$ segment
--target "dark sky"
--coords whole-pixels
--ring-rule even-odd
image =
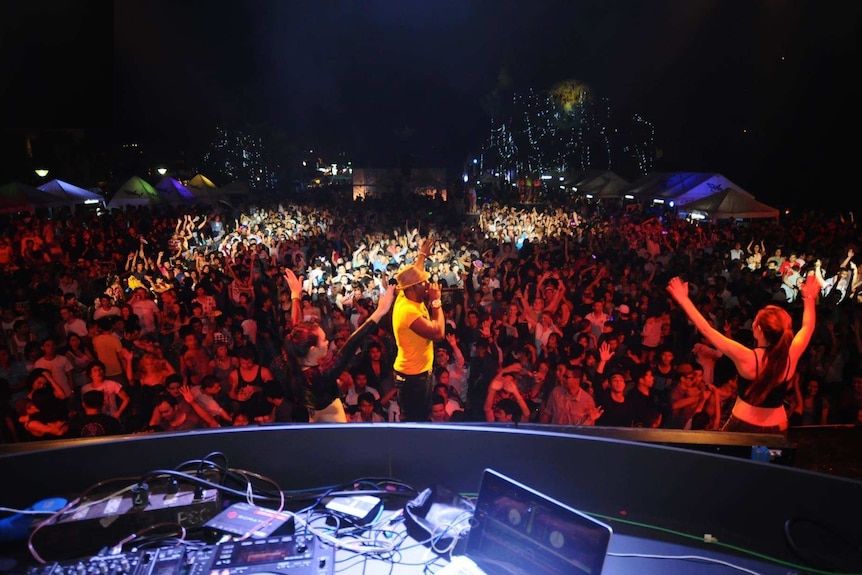
[[[298,144],[327,151],[346,150],[361,164],[393,165],[404,150],[415,153],[425,165],[455,164],[479,147],[487,133],[488,121],[480,103],[506,71],[514,91],[543,90],[564,79],[579,79],[610,100],[613,115],[639,114],[655,124],[657,142],[663,153],[656,169],[719,172],[765,201],[779,201],[795,195],[832,194],[851,183],[848,176],[857,162],[860,94],[855,71],[859,69],[862,3],[764,0],[305,0],[158,0],[109,2],[51,2],[102,15],[84,20],[76,41],[112,42],[109,58],[102,50],[87,52],[91,86],[89,116],[79,118],[85,128],[107,123],[113,132],[142,137],[154,146],[197,146],[215,122],[245,120],[267,124]],[[76,24],[64,13],[57,29]]]

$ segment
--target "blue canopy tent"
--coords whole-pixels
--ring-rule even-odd
[[[731,201],[738,200],[744,196],[752,197],[754,196],[721,174],[709,172],[655,172],[639,179],[616,192],[622,197],[630,196],[644,205],[648,205],[661,202],[669,204],[672,200],[674,206],[684,206],[732,189],[735,193],[731,197]],[[769,213],[768,209],[760,213]]]
[[[96,204],[105,205],[105,200],[101,195],[58,179],[54,179],[38,187],[39,190],[50,197],[50,207],[69,206],[74,210],[77,205],[92,204]]]

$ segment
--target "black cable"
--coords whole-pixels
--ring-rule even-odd
[[[221,465],[215,462],[205,459],[188,460],[183,462],[175,467],[175,470],[180,471],[185,471],[185,469],[195,467],[195,474],[202,478],[205,465],[209,469],[214,469],[218,471],[223,475],[227,473],[229,470],[226,457],[222,455],[225,463]],[[221,454],[214,452],[206,456],[208,458],[213,455]]]
[[[215,451],[210,453],[201,459],[188,460],[175,467],[179,470],[182,467],[199,464],[206,463],[225,469],[229,468],[227,455],[219,451]],[[209,459],[215,456],[220,457],[223,461],[223,466],[220,466]]]
[[[144,475],[141,479],[141,481],[162,476],[175,477],[181,478],[194,485],[215,489],[245,500],[247,492],[231,488],[225,485],[214,483],[208,480],[191,475],[186,473],[167,469],[163,470],[154,470]],[[262,495],[261,499],[274,501],[281,499]]]
[[[414,487],[397,479],[389,477],[363,477],[354,481],[357,482],[368,482],[376,484],[378,487],[382,484],[390,484],[398,487],[402,487],[409,491],[416,492]]]
[[[803,549],[797,541],[792,531],[795,525],[809,525],[821,531],[823,536],[818,538],[818,547],[827,542],[831,544],[840,544],[845,550],[857,554],[857,564],[847,569],[859,570],[862,563],[862,546],[849,540],[837,531],[825,525],[806,517],[787,519],[784,524],[784,533],[787,544],[791,549],[803,562],[819,570],[834,571],[844,568],[837,559],[838,554],[834,546],[823,552]]]
[[[202,477],[203,473],[203,469],[204,463],[210,463],[210,457],[215,456],[220,456],[224,461],[224,468],[228,469],[229,467],[226,455],[220,452],[211,452],[202,459],[201,459],[196,473],[198,477]]]

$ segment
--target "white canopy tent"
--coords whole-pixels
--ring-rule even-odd
[[[729,188],[714,194],[679,206],[678,210],[690,213],[699,212],[711,219],[744,219],[779,218],[779,210],[755,199],[751,194],[733,188]]]

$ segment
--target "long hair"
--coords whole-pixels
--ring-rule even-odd
[[[290,331],[285,337],[284,345],[288,358],[286,390],[289,394],[294,405],[293,415],[294,421],[308,421],[308,412],[304,407],[310,399],[309,392],[310,381],[307,374],[303,370],[302,361],[308,354],[311,347],[319,344],[319,325],[313,322],[302,322],[293,326]]]
[[[789,364],[789,350],[793,339],[792,320],[786,310],[774,305],[767,305],[756,315],[755,324],[759,326],[764,335],[767,344],[764,352],[762,364],[751,385],[746,391],[744,399],[749,403],[756,406],[763,402],[770,392],[785,381]]]
[[[290,332],[285,336],[285,348],[289,356],[294,360],[299,362],[307,356],[311,347],[318,345],[319,341],[318,324],[313,322],[301,322],[291,328]]]

